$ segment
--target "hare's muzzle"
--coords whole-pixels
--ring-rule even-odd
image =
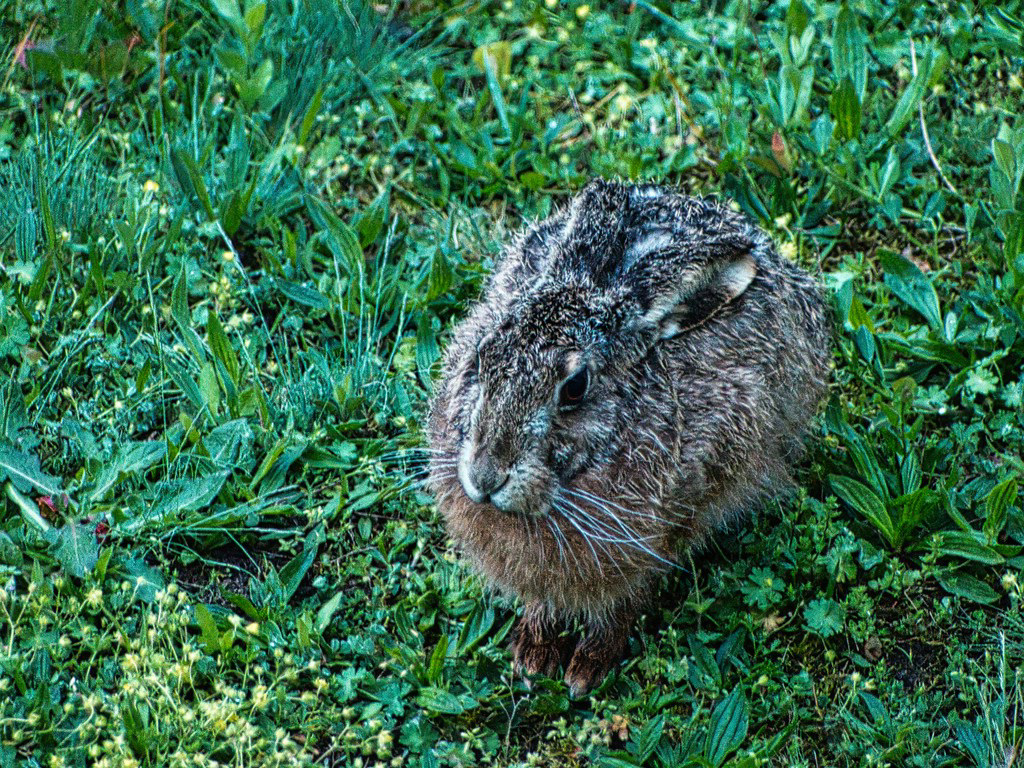
[[[460,459],[458,470],[459,480],[467,496],[476,503],[486,503],[491,500],[492,496],[507,484],[510,476],[508,471],[502,471],[497,465],[492,458],[479,452],[475,455],[467,455],[471,452],[466,452]]]

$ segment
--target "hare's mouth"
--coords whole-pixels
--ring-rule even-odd
[[[505,486],[490,494],[489,503],[498,510],[506,514],[524,518],[530,518],[543,517],[551,511],[552,500],[536,493],[534,489],[525,489],[516,483],[508,482]]]
[[[488,505],[506,514],[527,517],[540,517],[549,513],[553,502],[555,479],[546,468],[538,462],[526,461],[517,461],[510,466],[500,467],[485,454],[475,454],[472,450],[464,448],[460,456],[456,474],[465,496],[475,504]]]

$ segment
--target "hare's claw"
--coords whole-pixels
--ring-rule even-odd
[[[617,620],[607,624],[588,627],[586,634],[574,650],[564,676],[565,681],[573,698],[581,697],[601,682],[625,654],[632,621],[632,617],[622,616]]]
[[[541,675],[548,677],[555,677],[559,667],[564,662],[572,648],[573,643],[571,638],[564,636],[562,623],[552,617],[546,608],[539,604],[533,604],[528,606],[516,626],[511,646],[514,673],[526,677],[527,686],[530,687],[530,677]]]

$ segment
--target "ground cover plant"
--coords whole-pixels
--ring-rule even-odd
[[[127,2],[0,0],[0,766],[272,765],[947,766],[1007,768],[1024,762],[1024,623],[1022,601],[1024,398],[1024,9],[1020,4],[861,2],[410,3],[389,7],[337,0]],[[417,484],[423,468],[421,420],[447,330],[477,292],[508,232],[557,206],[592,175],[649,180],[728,197],[774,236],[785,254],[822,274],[834,313],[835,381],[791,496],[766,505],[666,578],[662,602],[644,618],[631,661],[584,700],[570,700],[561,681],[538,680],[530,692],[512,676],[505,644],[516,607],[487,595],[451,551],[430,501]]]

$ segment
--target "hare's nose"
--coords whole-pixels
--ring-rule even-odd
[[[481,457],[460,467],[459,475],[461,483],[468,497],[476,503],[484,503],[490,500],[491,495],[498,491],[508,482],[509,473],[499,470],[492,460]]]

